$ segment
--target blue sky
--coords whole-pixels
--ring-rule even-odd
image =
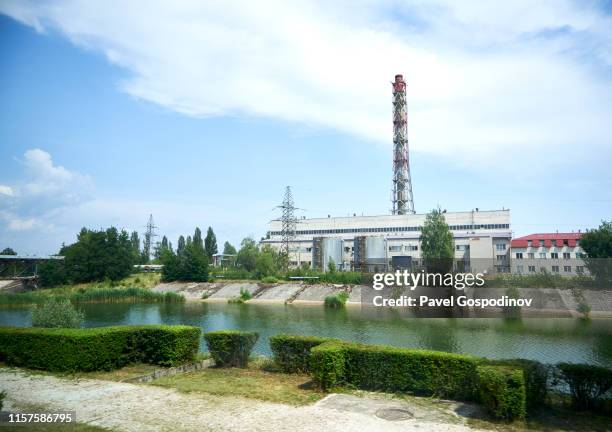
[[[96,228],[112,225],[141,232],[151,212],[160,230],[174,242],[179,234],[190,234],[195,226],[215,228],[220,243],[265,235],[267,221],[277,216],[285,185],[291,185],[301,215],[388,214],[390,207],[391,163],[391,78],[403,72],[408,82],[410,146],[415,208],[423,213],[438,205],[451,211],[510,208],[514,234],[585,229],[612,215],[612,21],[605,3],[519,2],[493,8],[478,2],[372,2],[326,4],[315,2],[269,4],[267,8],[185,1],[172,8],[168,2],[152,2],[144,15],[138,3],[82,2],[5,2],[0,5],[0,170],[0,248],[10,246],[22,253],[54,253],[62,242],[71,243],[81,226]]]

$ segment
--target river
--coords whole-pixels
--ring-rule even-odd
[[[85,327],[137,324],[182,324],[198,326],[205,332],[222,329],[250,330],[259,332],[260,338],[254,349],[257,354],[270,355],[269,336],[282,332],[305,335],[329,336],[351,341],[472,354],[490,358],[526,358],[548,363],[567,362],[586,363],[612,367],[612,320],[584,320],[565,318],[533,318],[518,320],[494,318],[416,318],[403,315],[399,311],[386,308],[364,308],[328,309],[318,306],[193,303],[181,304],[83,304],[78,307],[85,312]],[[5,308],[0,310],[0,325],[31,326],[31,308]]]

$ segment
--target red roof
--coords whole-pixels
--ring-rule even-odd
[[[556,246],[561,247],[566,240],[569,246],[573,247],[576,245],[576,241],[580,239],[583,233],[578,233],[547,233],[533,234],[513,239],[511,242],[511,247],[528,247],[528,241],[531,241],[533,246],[536,247],[540,247],[540,240],[544,241],[544,247],[551,247],[554,240]]]

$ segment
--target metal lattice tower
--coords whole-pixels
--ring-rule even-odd
[[[281,253],[285,255],[287,261],[286,265],[288,265],[291,245],[295,238],[296,232],[297,219],[295,216],[295,208],[290,186],[287,186],[285,192],[284,198],[281,206],[278,207],[282,209],[282,216],[281,220],[282,224],[281,233],[282,240],[281,247]]]
[[[392,84],[393,88],[393,176],[392,203],[392,213],[396,215],[411,214],[415,213],[414,206],[410,173],[408,143],[407,111],[406,92],[406,84],[402,75],[396,75],[395,80]]]
[[[146,230],[144,234],[144,239],[143,252],[144,256],[150,259],[151,253],[151,247],[153,240],[157,235],[154,229],[158,228],[154,223],[152,213],[150,216],[146,226],[145,225]]]

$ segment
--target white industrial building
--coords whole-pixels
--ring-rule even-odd
[[[290,261],[293,268],[304,265],[317,268],[326,268],[330,256],[339,267],[346,269],[359,268],[359,262],[366,261],[370,264],[368,270],[372,271],[374,266],[381,270],[392,268],[392,262],[400,262],[396,257],[410,257],[413,264],[419,265],[421,256],[420,237],[422,227],[425,221],[426,214],[391,215],[315,218],[298,220],[290,248]],[[501,271],[509,271],[509,255],[511,238],[510,219],[510,210],[479,211],[474,210],[465,212],[446,212],[444,215],[454,237],[455,259],[471,263],[472,271],[487,269]],[[282,239],[282,220],[274,220],[269,223],[267,235],[262,241],[262,245],[268,244],[277,249],[281,249]]]

